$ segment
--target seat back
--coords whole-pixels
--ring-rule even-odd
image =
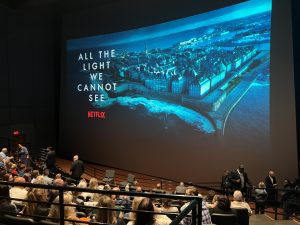
[[[219,225],[238,225],[237,218],[238,217],[234,214],[223,214],[213,213],[211,216],[212,223]]]
[[[242,209],[243,208],[239,209],[235,209],[237,216],[238,224],[241,225],[249,225],[249,217],[248,210],[246,209]]]
[[[115,170],[106,170],[105,177],[108,178],[114,178],[115,176]]]
[[[128,174],[127,181],[129,184],[133,184],[135,180],[135,175],[131,174]]]
[[[21,225],[19,224],[26,225],[33,225],[34,223],[34,221],[30,218],[26,218],[20,217],[9,215],[3,215],[5,216],[1,217],[1,222],[6,224],[13,225]]]

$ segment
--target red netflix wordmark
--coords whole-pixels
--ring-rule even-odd
[[[87,114],[88,118],[92,118],[105,119],[105,112],[99,111],[88,111],[88,116]]]

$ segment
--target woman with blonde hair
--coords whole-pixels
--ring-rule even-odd
[[[96,210],[96,216],[95,218],[96,222],[104,223],[106,224],[110,224],[125,225],[125,224],[122,218],[117,218],[116,213],[117,212],[112,209],[115,209],[115,205],[113,200],[108,196],[106,195],[102,195],[99,200],[97,207],[101,207]]]
[[[258,183],[258,188],[255,189],[255,214],[260,214],[258,213],[264,214],[264,211],[266,206],[268,194],[267,195],[266,187],[265,183],[262,181]]]
[[[64,218],[66,219],[71,217],[74,218],[76,217],[76,208],[75,210],[76,205],[74,203],[74,206],[64,206]],[[57,222],[60,217],[60,210],[59,205],[56,205],[52,204],[49,212],[48,217],[58,218],[57,219],[52,221]],[[72,194],[69,192],[68,192],[64,194],[64,204],[73,204],[72,200],[73,198]],[[54,199],[53,203],[59,203],[59,196],[58,196]]]
[[[32,215],[39,216],[47,216],[49,211],[49,209],[47,205],[48,201],[47,200],[47,189],[38,188],[34,188],[30,191],[29,191],[27,196],[27,200],[32,201],[36,201],[34,202],[26,202],[23,212],[26,216],[27,215],[34,216]],[[35,218],[33,219],[37,221],[42,220],[39,218]]]

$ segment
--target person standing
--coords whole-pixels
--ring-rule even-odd
[[[55,173],[56,165],[55,167],[56,161],[56,154],[55,150],[51,147],[47,147],[48,152],[47,153],[45,161],[46,166],[50,173]]]
[[[19,151],[18,152],[20,161],[27,166],[29,165],[29,154],[28,150],[24,145],[20,144],[18,144]]]
[[[277,198],[276,194],[277,194],[275,187],[276,189],[277,185],[277,181],[275,176],[275,172],[272,170],[270,170],[268,175],[265,179],[266,190],[268,194],[268,201],[271,205]]]
[[[73,157],[73,161],[71,165],[70,171],[71,173],[71,177],[76,180],[79,181],[81,178],[81,176],[84,172],[84,166],[82,161],[80,159],[79,161],[79,157],[78,155],[74,155]]]
[[[240,190],[243,194],[247,194],[247,183],[249,186],[253,186],[252,185],[249,179],[247,174],[244,169],[244,165],[242,164],[240,164],[236,171],[231,172],[230,177],[230,181],[233,191],[238,190]]]

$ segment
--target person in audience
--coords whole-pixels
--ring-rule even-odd
[[[76,217],[76,212],[75,208],[76,206],[74,203],[74,206],[64,206],[64,218],[66,219],[72,217]],[[49,211],[48,217],[60,218],[60,210],[59,205],[56,205],[52,204]],[[72,200],[73,198],[72,194],[69,192],[65,193],[64,194],[64,204],[73,204]],[[58,196],[54,199],[53,203],[59,203],[59,196]],[[52,220],[55,222],[57,222],[57,220]]]
[[[130,209],[131,207],[131,202],[129,196],[125,195],[118,195],[112,194],[111,197],[115,204],[115,206],[122,207],[120,208],[126,209]],[[120,188],[118,187],[113,187],[112,191],[120,191]]]
[[[142,187],[140,186],[136,186],[136,192],[142,192]]]
[[[31,179],[31,174],[29,173],[24,173],[23,178],[24,178],[26,183],[30,183]]]
[[[20,163],[22,164],[19,164],[17,171],[18,175],[19,176],[23,177],[26,172],[25,173],[26,169],[26,165],[24,163]]]
[[[180,194],[184,195],[186,192],[187,187],[184,185],[184,182],[179,182],[181,183],[177,186],[176,186],[174,194],[175,193],[176,194]]]
[[[233,195],[233,201],[231,203],[231,208],[236,209],[242,208],[246,208],[248,211],[249,217],[252,213],[252,211],[248,203],[244,201],[244,199],[241,191],[237,190],[236,190]]]
[[[127,217],[131,220],[135,220],[136,214],[134,211],[137,210],[138,207],[140,203],[143,199],[145,197],[137,197],[137,196],[133,198],[132,204],[131,208],[133,212],[126,213],[125,216],[126,217]]]
[[[213,208],[216,207],[218,200],[221,196],[222,195],[218,195],[216,193],[213,197],[212,201],[210,203],[206,202],[206,206],[209,208]]]
[[[31,183],[35,183],[36,178],[40,175],[39,172],[39,170],[33,170],[31,174],[31,179],[32,177],[31,182]]]
[[[48,202],[51,202],[58,196],[59,192],[58,190],[50,189],[48,192]],[[64,181],[62,179],[58,178],[59,179],[55,179],[53,182],[53,185],[56,186],[64,186]]]
[[[172,222],[171,219],[164,215],[161,215],[155,214],[155,207],[152,202],[151,199],[147,198],[143,198],[139,205],[138,206],[137,210],[141,210],[140,211],[136,213],[136,216],[134,221],[131,221],[126,224],[128,225],[166,225],[171,223]],[[147,211],[148,212],[143,212],[143,211]]]
[[[50,173],[49,169],[45,169],[43,172],[43,176],[44,178],[45,184],[49,184],[48,185],[53,183],[53,179],[49,177],[49,173]]]
[[[6,164],[15,157],[11,156],[7,156],[8,149],[6,148],[2,148],[1,152],[0,153],[0,158],[2,158],[4,163],[5,164]]]
[[[96,210],[95,222],[110,224],[125,225],[124,221],[123,220],[123,214],[121,213],[117,219],[116,212],[116,211],[104,209],[106,208],[110,209],[114,209],[115,207],[114,201],[110,197],[106,195],[102,195],[99,200],[98,204],[96,205],[99,207],[103,207]]]
[[[10,198],[13,198],[20,199],[20,200],[14,200],[13,199],[12,204],[17,204],[22,205],[26,203],[21,200],[25,200],[27,199],[28,192],[26,188],[25,187],[17,186],[13,186],[10,190]],[[15,183],[25,183],[25,179],[22,177],[15,177],[14,180]]]
[[[14,179],[12,174],[8,173],[6,173],[7,174],[4,174],[3,179],[4,180],[2,181],[13,182]]]
[[[79,181],[80,180],[82,175],[84,172],[84,166],[82,161],[78,159],[80,158],[79,157],[78,155],[74,155],[72,164],[71,165],[70,171],[71,173],[71,177],[75,180]]]
[[[275,176],[275,172],[272,170],[270,170],[268,176],[265,177],[265,182],[266,190],[268,194],[268,203],[272,205],[276,199],[277,197],[277,192],[276,188],[278,184]]]
[[[209,209],[211,216],[213,213],[222,214],[236,214],[236,211],[229,206],[231,206],[231,202],[230,201],[226,196],[219,196],[217,201],[215,207]]]
[[[11,163],[9,163],[8,166],[8,171],[12,174],[16,176],[18,175],[17,166],[17,164]]]
[[[214,190],[209,190],[207,193],[207,194],[204,199],[205,199],[205,200],[207,204],[211,204],[213,200],[213,199],[216,194]]]
[[[265,183],[262,181],[258,183],[258,188],[255,189],[255,214],[260,214],[258,213],[264,214],[264,211],[266,206],[268,194],[267,195]]]
[[[203,199],[202,204],[202,224],[212,224],[211,219],[209,211],[206,205],[206,203]],[[190,186],[191,187],[187,187],[186,191],[186,195],[193,196],[199,196],[199,194],[197,188]],[[191,213],[188,213],[189,216],[184,218],[182,221],[182,225],[188,225],[192,224]],[[188,202],[184,204],[180,209],[181,213],[190,203]]]
[[[162,205],[160,209],[161,212],[172,213],[178,213],[179,211],[180,210],[176,207],[171,205],[172,201],[171,199],[164,198],[162,201]]]
[[[0,216],[1,216],[5,214],[13,213],[17,213],[17,209],[15,205],[11,204],[10,200],[8,199],[9,195],[9,186],[7,185],[0,185]]]
[[[37,202],[26,202],[23,212],[25,215],[36,216],[48,216],[49,210],[48,206],[47,205],[47,193],[48,195],[47,189],[37,188],[33,188],[32,190],[28,192],[27,200],[32,201],[39,201]],[[34,218],[35,221],[37,221],[41,220],[41,218]]]
[[[165,193],[165,190],[162,189],[161,184],[162,183],[157,183],[155,188],[151,190],[153,191],[151,192],[158,193]]]

